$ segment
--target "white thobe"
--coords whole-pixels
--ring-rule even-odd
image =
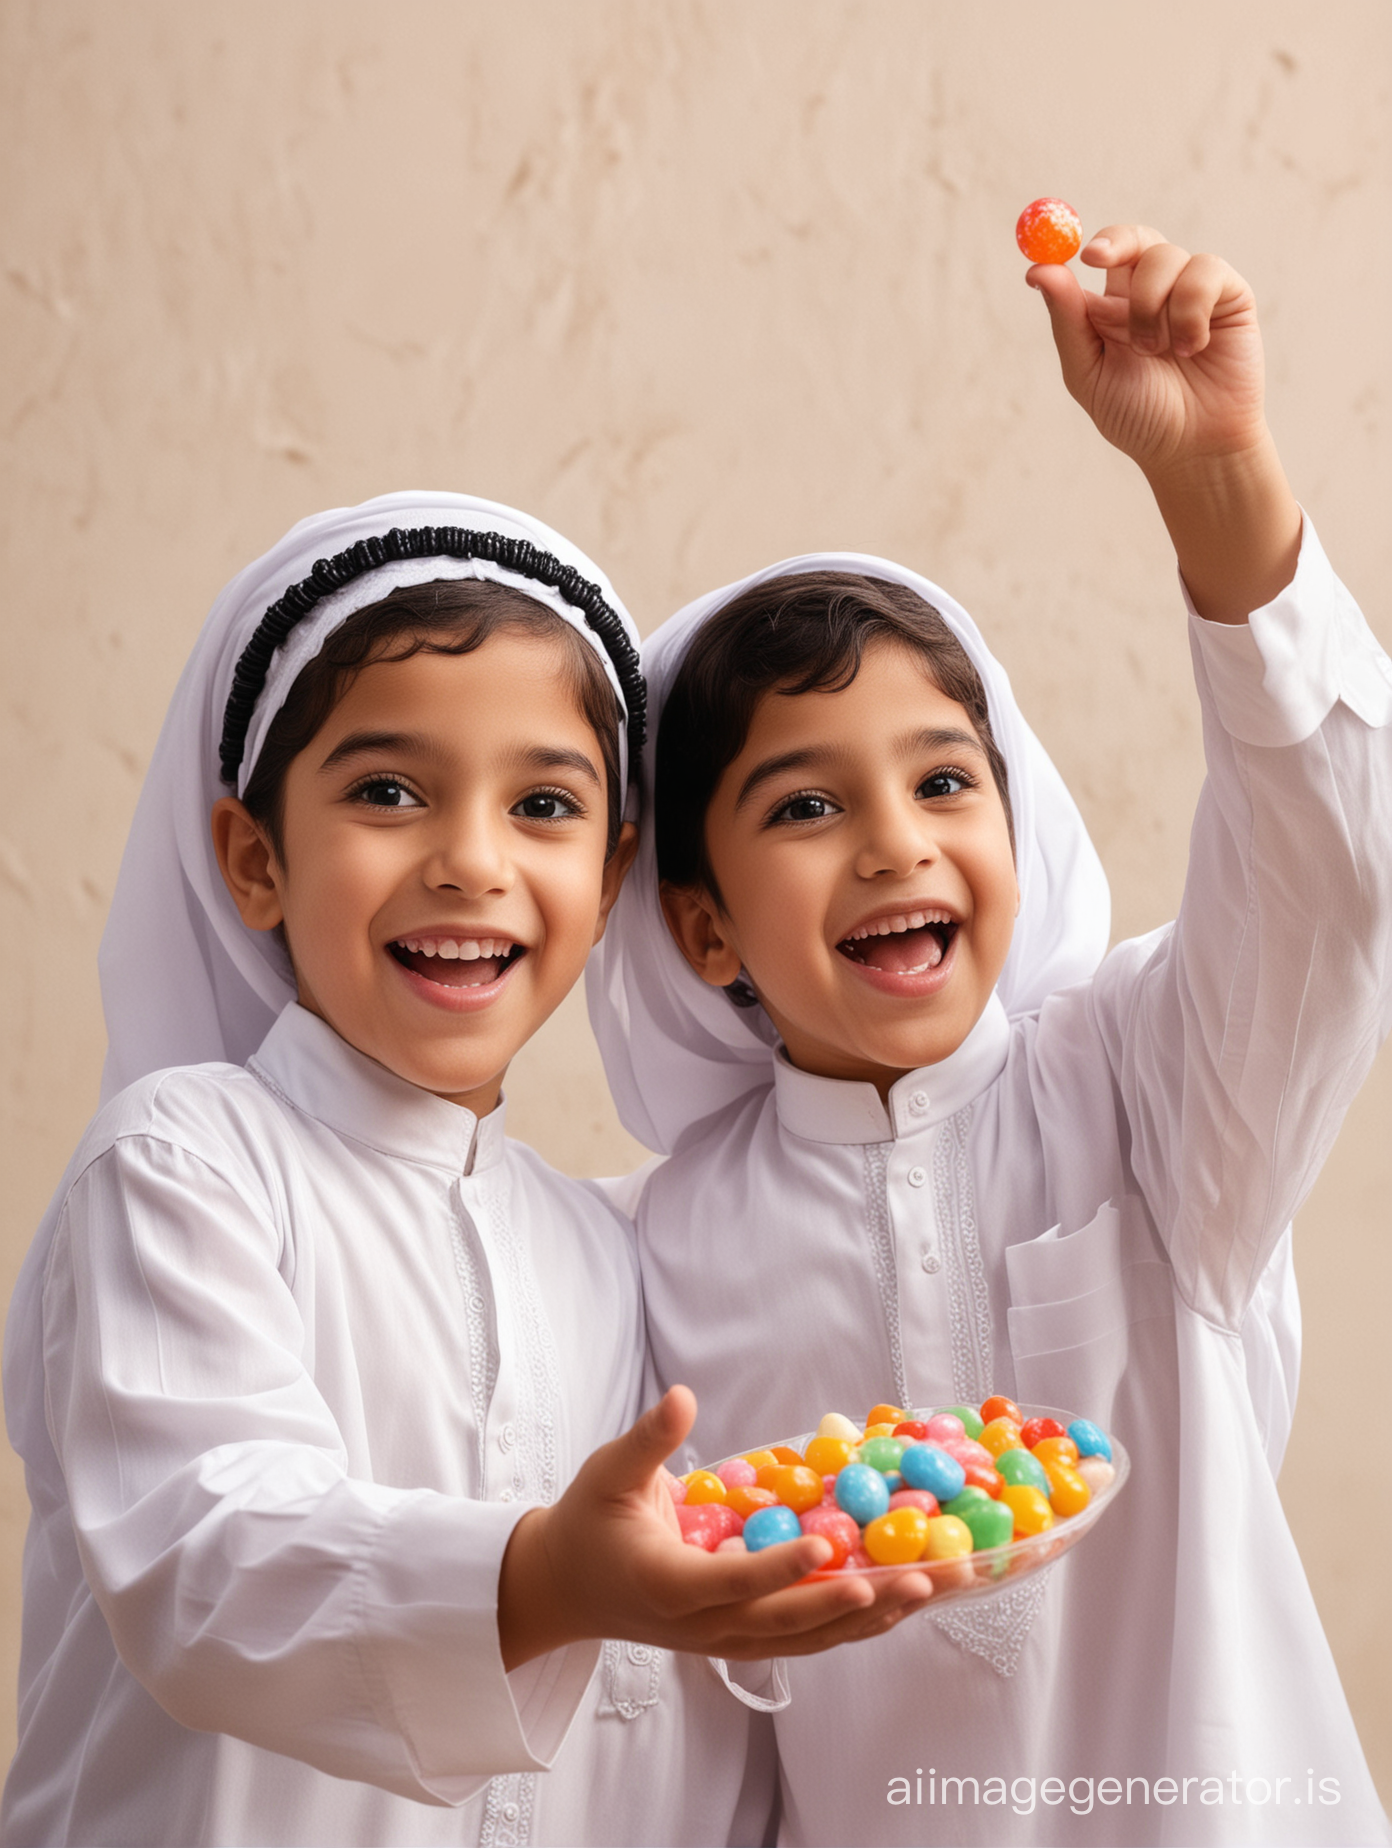
[[[1307,528],[1295,583],[1241,628],[1190,621],[1208,764],[1178,922],[1112,951],[1094,978],[1011,1023],[995,1001],[954,1056],[899,1079],[884,1104],[873,1087],[801,1073],[780,1056],[773,1087],[732,1107],[649,1179],[638,1216],[645,1294],[659,1376],[693,1385],[701,1405],[693,1451],[708,1458],[811,1429],[825,1411],[980,1402],[990,1391],[1083,1414],[1120,1435],[1134,1459],[1130,1485],[1080,1547],[995,1604],[928,1611],[877,1642],[787,1664],[793,1699],[777,1719],[787,1843],[1384,1842],[1389,1836],[1279,1499],[1248,1369],[1272,1382],[1270,1261],[1389,1025],[1392,969],[1392,669]]]
[[[19,1747],[5,1792],[6,1844],[362,1844],[689,1843],[758,1838],[768,1792],[746,1747],[749,1718],[704,1662],[627,1644],[576,1644],[504,1673],[495,1618],[499,1562],[520,1513],[559,1494],[588,1452],[626,1427],[638,1409],[644,1342],[632,1225],[591,1185],[565,1179],[504,1135],[502,1109],[482,1119],[395,1078],[306,1011],[291,1005],[246,1068],[205,1065],[152,1075],[118,1096],[91,1125],[30,1253],[9,1318],[4,1377],[11,1438],[25,1462],[33,1512],[25,1556]]]

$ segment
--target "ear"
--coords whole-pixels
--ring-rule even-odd
[[[603,936],[609,914],[635,858],[639,842],[639,833],[636,823],[624,821],[614,850],[604,865],[599,912],[593,939],[596,944]]]
[[[660,888],[660,901],[669,930],[686,960],[702,980],[713,986],[725,987],[739,978],[743,960],[733,940],[730,924],[712,898],[703,889],[682,887],[663,883]]]
[[[279,883],[283,876],[268,838],[239,799],[224,796],[215,803],[211,815],[212,836],[220,870],[244,924],[254,930],[271,930],[284,921]]]

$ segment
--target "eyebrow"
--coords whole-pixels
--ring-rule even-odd
[[[347,734],[319,765],[320,774],[325,773],[356,757],[367,755],[411,754],[430,760],[440,760],[443,754],[432,740],[419,734],[382,730],[364,730]],[[518,767],[540,771],[569,769],[585,777],[598,787],[602,786],[602,778],[594,763],[581,751],[557,746],[537,745],[518,750],[511,759]]]
[[[762,785],[792,770],[819,770],[835,764],[842,754],[838,748],[827,745],[808,747],[779,754],[763,760],[752,768],[742,783],[734,807],[738,812]],[[984,758],[985,752],[980,740],[974,733],[958,728],[926,728],[905,734],[893,742],[892,749],[901,756],[967,749]]]

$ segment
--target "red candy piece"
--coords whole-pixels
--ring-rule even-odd
[[[860,1545],[860,1531],[854,1519],[839,1508],[824,1505],[807,1511],[800,1516],[800,1524],[804,1533],[824,1537],[833,1547],[832,1556],[821,1570],[835,1570],[840,1568]]]
[[[1082,241],[1081,222],[1075,210],[1062,199],[1042,198],[1034,201],[1022,212],[1016,226],[1017,244],[1033,264],[1065,264],[1077,253]]]
[[[895,1426],[892,1435],[898,1438],[905,1438],[915,1441],[925,1441],[929,1435],[927,1422],[919,1420],[907,1420]]]
[[[722,1504],[678,1504],[675,1511],[684,1543],[713,1552],[721,1540],[729,1536],[730,1531],[724,1519],[725,1510]]]
[[[1066,1436],[1066,1429],[1057,1420],[1047,1417],[1030,1419],[1024,1424],[1021,1431],[1021,1441],[1026,1448],[1031,1450],[1042,1438]]]
[[[982,1488],[994,1499],[999,1499],[1005,1481],[993,1465],[989,1466],[973,1462],[963,1464],[965,1476],[965,1485]]]

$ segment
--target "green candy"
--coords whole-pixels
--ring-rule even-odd
[[[975,1485],[966,1485],[957,1496],[941,1506],[941,1513],[954,1515],[966,1520],[966,1509],[983,1503],[989,1503],[993,1499],[985,1489]]]
[[[1047,1476],[1041,1463],[1028,1451],[1022,1448],[1005,1450],[996,1459],[995,1466],[998,1472],[1008,1483],[1035,1487],[1048,1498],[1051,1492]]]
[[[983,1503],[969,1502],[964,1506],[957,1506],[965,1500],[965,1495],[955,1498],[951,1510],[963,1520],[971,1532],[975,1550],[984,1550],[1004,1545],[1012,1541],[1014,1526],[1013,1513],[1009,1506],[985,1496]]]
[[[983,1422],[977,1411],[970,1407],[955,1405],[938,1408],[936,1410],[954,1415],[962,1422],[966,1436],[974,1441],[978,1440],[984,1427]]]
[[[905,1441],[888,1436],[881,1436],[866,1440],[857,1450],[857,1460],[882,1473],[894,1472],[899,1470],[905,1446]]]

